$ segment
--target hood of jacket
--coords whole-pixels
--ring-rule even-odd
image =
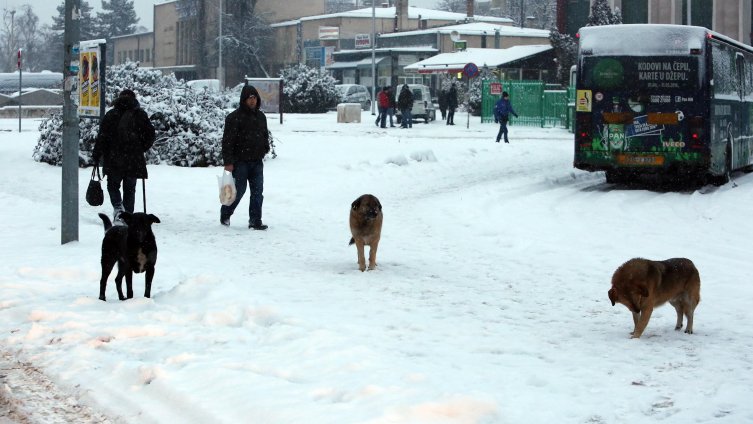
[[[136,98],[128,96],[120,96],[113,101],[113,107],[117,109],[125,111],[125,110],[136,109],[140,107],[140,104]]]
[[[261,109],[262,101],[257,90],[254,86],[250,85],[246,85],[241,89],[240,100],[240,107],[245,109],[249,109],[245,102],[252,94],[257,98],[256,109],[257,111]]]

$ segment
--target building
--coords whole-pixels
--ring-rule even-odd
[[[154,66],[154,32],[144,32],[135,34],[111,37],[111,46],[108,46],[108,57],[112,61],[107,65],[114,64],[121,64],[129,61],[136,62],[140,62],[141,66],[150,67]]]
[[[692,25],[706,27],[750,46],[753,21],[753,0],[608,0],[613,9],[619,8],[622,15],[623,23],[629,24],[636,23],[646,23]],[[557,24],[559,32],[574,35],[579,28],[587,24],[591,6],[592,0],[557,0],[558,13]]]

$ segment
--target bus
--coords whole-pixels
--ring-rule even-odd
[[[607,183],[627,183],[649,175],[665,180],[709,182],[719,185],[729,182],[731,170],[753,171],[753,48],[703,27],[656,24],[624,24],[580,28],[578,35],[579,47],[576,67],[575,141],[574,168],[590,171],[605,171]]]

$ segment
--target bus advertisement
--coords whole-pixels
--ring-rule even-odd
[[[647,175],[667,179],[710,181],[719,184],[727,183],[731,171],[750,167],[753,163],[751,122],[753,99],[753,49],[705,28],[691,26],[637,24],[585,27],[580,29],[576,77],[575,134],[574,167],[590,171],[605,171],[608,183],[625,183]]]

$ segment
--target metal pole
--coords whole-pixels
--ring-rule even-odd
[[[19,73],[19,99],[18,104],[19,102],[18,109],[18,132],[21,133],[22,109],[22,95],[21,97],[22,89],[22,62],[21,64],[22,56],[22,51],[19,47],[17,55],[18,58],[17,65]]]
[[[686,0],[687,8],[686,12],[687,16],[687,24],[688,26],[692,25],[691,19],[692,21],[691,14],[691,6],[692,0]]]
[[[223,33],[222,29],[223,7],[223,0],[219,0],[219,53],[218,76],[221,91],[224,87],[224,77],[222,55],[222,41]]]
[[[372,79],[373,77],[372,86],[372,103],[371,114],[374,115],[376,114],[376,90],[377,80],[375,60],[376,29],[375,16],[375,8],[376,0],[372,0],[372,31],[371,35],[372,51]]]
[[[64,60],[64,74],[63,135],[62,162],[61,229],[61,245],[78,239],[78,171],[79,135],[78,114],[72,97],[78,76],[78,58],[73,56],[78,54],[78,47],[80,35],[80,0],[65,0]]]

